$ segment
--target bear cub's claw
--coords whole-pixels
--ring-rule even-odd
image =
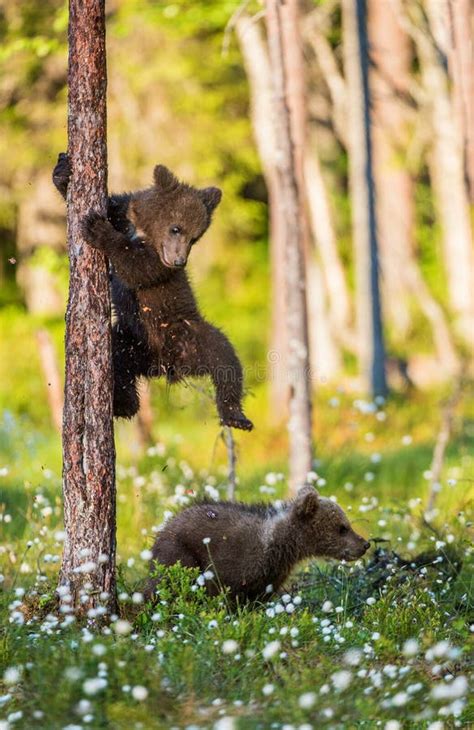
[[[253,429],[254,425],[250,420],[245,417],[243,413],[237,413],[229,416],[221,418],[221,424],[229,427],[236,428],[241,430],[250,431]]]

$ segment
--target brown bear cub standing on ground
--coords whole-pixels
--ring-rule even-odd
[[[151,569],[158,576],[149,580],[146,595],[151,598],[159,582],[159,564],[167,566],[180,562],[184,567],[197,567],[203,572],[211,570],[215,577],[206,583],[209,592],[215,594],[221,586],[228,587],[231,598],[268,600],[273,592],[280,588],[296,564],[306,558],[320,556],[350,561],[360,558],[371,545],[353,530],[343,510],[331,500],[320,497],[317,491],[310,487],[304,487],[294,500],[282,503],[280,507],[227,502],[199,503],[185,509],[166,524],[153,546]]]
[[[83,223],[84,236],[89,245],[103,251],[109,258],[112,265],[111,281],[114,316],[113,334],[114,388],[114,416],[130,418],[138,411],[137,377],[166,377],[170,384],[190,376],[210,375],[215,386],[217,406],[221,422],[225,425],[250,431],[254,425],[242,413],[242,368],[234,349],[224,334],[201,317],[184,268],[192,246],[198,241],[210,225],[212,213],[222,198],[218,188],[197,189],[180,182],[166,167],[159,165],[154,168],[154,183],[150,188],[133,193],[112,196],[108,201],[107,219],[92,211]],[[68,157],[62,152],[53,173],[53,182],[65,199],[71,170]]]

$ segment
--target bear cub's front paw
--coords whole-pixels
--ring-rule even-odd
[[[89,245],[100,250],[104,250],[108,239],[113,228],[110,222],[103,216],[96,212],[92,211],[82,219],[81,226],[82,235]]]
[[[59,154],[57,162],[52,175],[53,183],[62,196],[66,199],[69,182],[71,175],[71,167],[68,155],[64,152]]]

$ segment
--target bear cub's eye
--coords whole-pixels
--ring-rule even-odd
[[[342,535],[347,533],[348,531],[348,530],[347,526],[343,525],[342,524],[339,528],[339,534],[341,534]]]
[[[174,226],[170,229],[171,231],[171,233],[176,235],[180,233],[182,229],[178,226]]]

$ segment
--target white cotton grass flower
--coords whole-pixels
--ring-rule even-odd
[[[396,720],[390,720],[386,722],[384,726],[384,730],[400,730],[401,726],[400,722]]]
[[[343,691],[348,688],[351,683],[352,679],[352,673],[347,670],[341,670],[336,672],[331,675],[331,679],[334,686],[337,691]]]
[[[262,654],[263,658],[267,660],[273,658],[281,648],[281,643],[277,640],[268,643],[263,649]]]
[[[262,692],[264,696],[268,696],[272,694],[274,691],[274,685],[270,683],[266,684],[265,684],[262,689]]]
[[[93,696],[97,694],[107,686],[107,680],[102,677],[98,677],[85,680],[82,686],[85,694],[89,696]]]
[[[117,635],[125,636],[131,633],[133,628],[131,624],[127,621],[122,619],[118,619],[113,625],[114,630]]]
[[[316,692],[307,692],[299,696],[298,702],[300,709],[311,709],[314,705],[316,701]]]
[[[11,686],[15,685],[20,681],[22,673],[22,667],[18,666],[13,666],[8,668],[4,671],[3,678],[4,682],[7,686]]]
[[[410,699],[409,695],[405,692],[402,691],[397,693],[392,697],[391,702],[392,706],[397,707],[401,707],[405,705]]]
[[[148,691],[146,687],[139,685],[137,685],[132,688],[131,693],[132,696],[135,700],[140,701],[144,701],[148,696]]]
[[[152,551],[148,549],[145,549],[140,552],[140,557],[143,561],[147,561],[151,560],[153,556]]]
[[[225,640],[222,644],[222,652],[225,654],[233,654],[237,652],[239,648],[238,642],[232,639],[228,639],[230,640]]]
[[[322,608],[321,609],[324,613],[328,613],[332,612],[334,607],[332,602],[328,600],[322,604]]]
[[[450,683],[439,683],[434,686],[431,691],[431,696],[436,700],[453,700],[464,696],[468,689],[468,682],[465,676],[462,675],[457,677]]]
[[[413,657],[417,655],[420,649],[419,643],[416,639],[412,638],[405,641],[403,645],[402,652],[405,657]]]
[[[213,730],[235,730],[236,726],[236,722],[234,717],[230,716],[224,716],[215,722],[213,726]]]
[[[355,648],[351,648],[345,652],[343,659],[346,664],[350,666],[355,666],[359,665],[363,657],[363,652],[359,649]]]
[[[99,643],[92,646],[92,653],[96,656],[101,656],[105,655],[107,650],[105,645]]]
[[[139,592],[134,592],[132,595],[132,602],[135,604],[139,604],[143,603],[144,599],[143,593]]]

